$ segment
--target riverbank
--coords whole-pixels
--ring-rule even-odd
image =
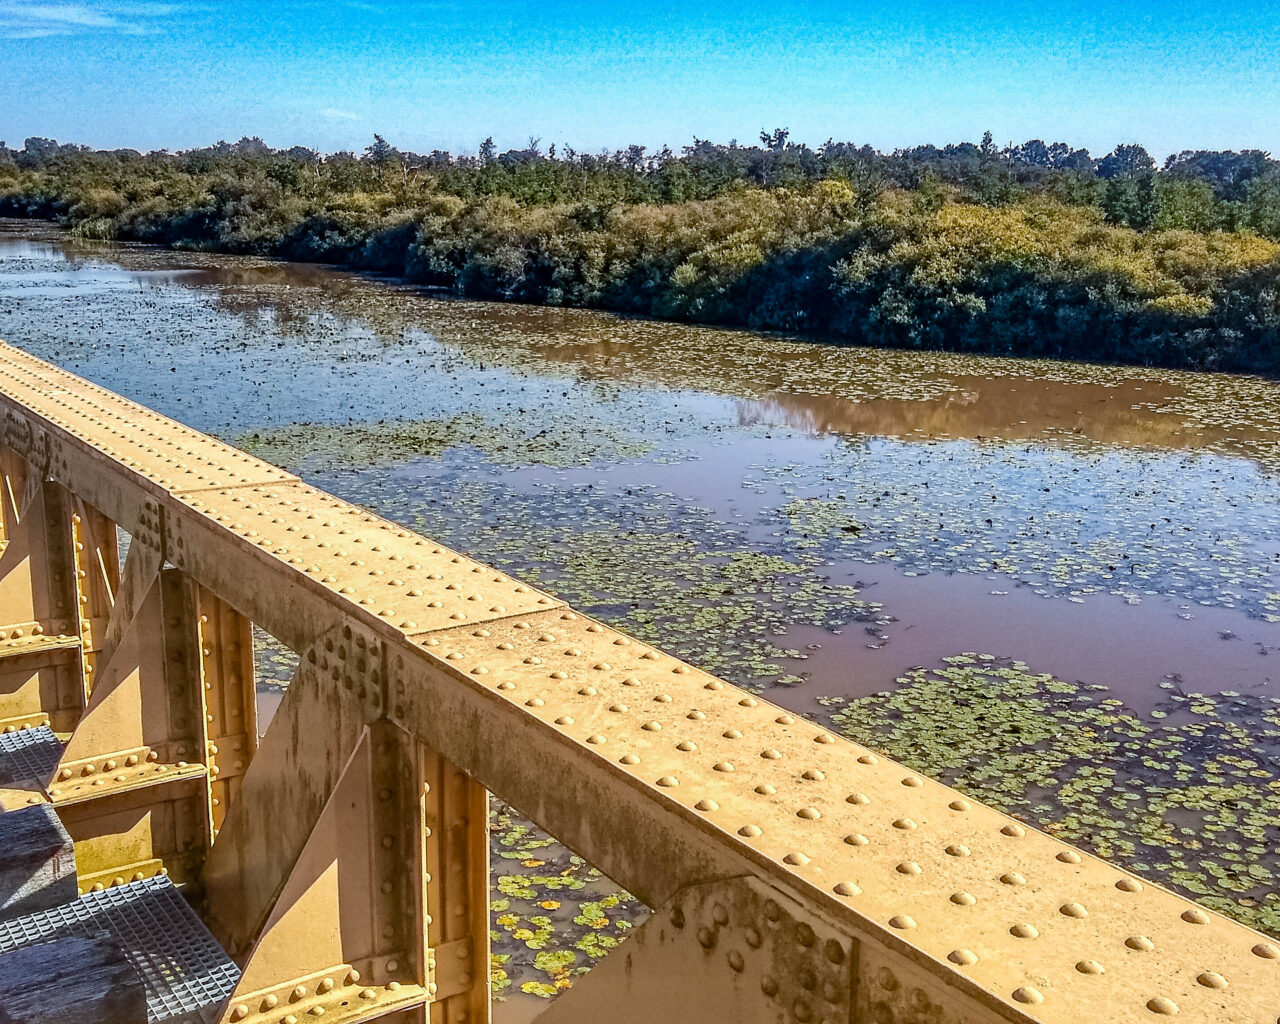
[[[1109,223],[1101,208],[1029,192],[1000,205],[976,204],[955,188],[865,189],[834,178],[794,188],[740,188],[706,199],[676,203],[522,203],[505,196],[464,197],[382,178],[352,186],[288,175],[266,160],[190,171],[144,161],[104,167],[100,162],[41,170],[0,170],[0,215],[53,216],[82,238],[144,241],[182,249],[271,256],[387,273],[469,298],[608,310],[667,320],[786,332],[843,343],[887,348],[985,353],[1280,375],[1280,245],[1248,230],[1136,229]]]

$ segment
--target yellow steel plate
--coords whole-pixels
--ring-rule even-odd
[[[558,599],[358,507],[303,484],[230,489],[196,495],[183,499],[190,507],[401,632],[407,634],[564,606]]]
[[[678,805],[757,863],[788,873],[798,888],[848,920],[876,925],[1036,1019],[1073,1024],[1094,1020],[1145,1020],[1176,1011],[1183,1021],[1275,1021],[1280,1005],[1280,950],[1260,935],[994,811],[873,752],[579,614],[565,609],[415,637],[422,650],[636,777],[655,799]]]

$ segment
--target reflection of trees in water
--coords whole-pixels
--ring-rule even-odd
[[[781,423],[811,433],[865,434],[913,439],[926,438],[1014,441],[1077,440],[1129,446],[1196,449],[1219,445],[1229,436],[1225,430],[1194,432],[1180,417],[1159,410],[1177,391],[1171,387],[1154,396],[1149,382],[1144,391],[1090,384],[1069,385],[1015,378],[956,379],[959,390],[924,401],[885,399],[855,402],[828,395],[778,393],[738,403],[740,423]]]

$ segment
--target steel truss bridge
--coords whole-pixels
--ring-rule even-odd
[[[1262,935],[1064,843],[571,609],[561,600],[313,487],[282,470],[9,346],[0,345],[0,806],[0,1020],[56,1021],[74,991],[82,1020],[298,1023],[315,1019],[482,1024],[490,1019],[488,793],[510,803],[654,909],[648,920],[538,1018],[550,1024],[811,1022],[877,1024],[1189,1022],[1275,1024],[1280,1017],[1280,946]],[[297,672],[263,738],[257,736],[251,622],[300,654]]]

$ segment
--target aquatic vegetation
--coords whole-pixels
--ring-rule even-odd
[[[494,801],[490,816],[491,850],[494,864],[491,909],[492,975],[496,981],[495,995],[513,987],[527,994],[548,997],[571,985],[574,978],[589,969],[591,963],[619,944],[629,930],[648,915],[643,905],[508,807]]]
[[[824,701],[834,725],[851,737],[1070,842],[1077,843],[1263,931],[1280,935],[1280,698],[1230,692],[1214,695],[1185,692],[1168,680],[1165,698],[1149,718],[1132,714],[1101,685],[1074,683],[1034,672],[1022,662],[971,653],[948,658],[945,667],[910,671],[895,691],[861,699]]]
[[[609,421],[571,421],[545,414],[521,416],[519,420],[490,420],[478,413],[462,414],[445,420],[395,421],[344,424],[296,424],[248,433],[237,439],[237,444],[268,462],[304,469],[329,467],[363,468],[436,455],[452,447],[474,447],[494,464],[512,466],[539,465],[561,467],[588,464],[598,459],[618,460],[646,455],[654,448],[651,443],[629,437]]]
[[[256,683],[259,690],[281,690],[288,686],[294,675],[299,659],[298,655],[255,624],[253,628],[253,638]]]
[[[1003,575],[1045,597],[1079,598],[1089,594],[1112,594],[1134,604],[1148,597],[1171,597],[1192,605],[1237,608],[1265,621],[1280,621],[1274,587],[1280,567],[1270,541],[1280,527],[1280,480],[1245,462],[1206,455],[1180,457],[1128,450],[1076,451],[966,442],[932,443],[869,440],[832,447],[818,463],[759,465],[753,475],[791,497],[775,514],[789,546],[829,560],[889,561],[910,573],[959,572]]]

